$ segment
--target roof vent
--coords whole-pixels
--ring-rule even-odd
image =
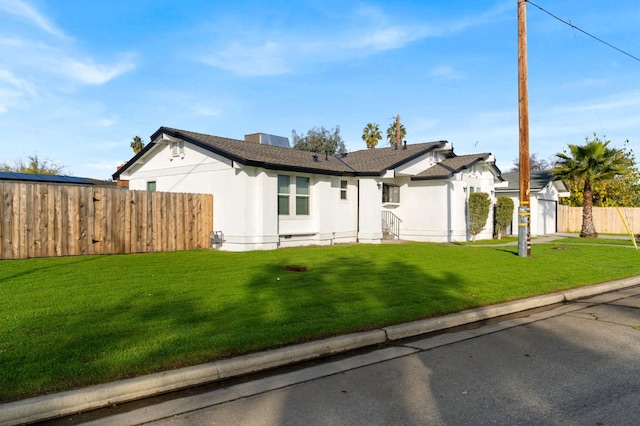
[[[279,136],[262,133],[246,134],[245,137],[245,141],[255,143],[276,146],[285,147],[290,148],[289,139],[286,137]]]
[[[314,154],[312,155],[314,162],[318,162],[318,154]]]

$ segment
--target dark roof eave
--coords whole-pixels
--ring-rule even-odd
[[[346,170],[342,171],[307,167],[303,166],[298,166],[284,165],[272,163],[255,161],[247,161],[241,164],[248,166],[261,167],[269,170],[282,171],[287,171],[301,173],[320,174],[338,176],[356,176],[357,173]]]
[[[411,181],[418,181],[433,180],[437,180],[450,179],[455,173],[456,172],[445,175],[425,176],[413,176],[411,177]]]

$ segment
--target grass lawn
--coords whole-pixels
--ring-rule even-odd
[[[198,363],[324,337],[444,314],[489,304],[640,274],[639,252],[625,247],[554,244],[533,245],[531,259],[518,258],[516,246],[475,247],[412,243],[393,245],[351,245],[240,253],[203,251],[0,261],[0,401],[4,402]],[[307,272],[285,271],[286,265],[305,265]]]
[[[608,238],[604,237],[595,239],[596,238],[566,238],[554,240],[553,243],[564,244],[576,244],[599,245],[615,245],[626,246],[634,248],[633,243],[630,239],[620,239]]]

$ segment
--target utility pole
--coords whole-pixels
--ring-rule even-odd
[[[526,17],[526,0],[517,0],[518,26],[518,84],[519,126],[519,198],[520,202],[518,210],[518,256],[523,257],[529,257],[531,249],[530,238],[530,169],[529,136],[528,99],[527,48]]]

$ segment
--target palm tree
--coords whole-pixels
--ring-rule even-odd
[[[382,138],[382,135],[379,128],[379,125],[374,123],[368,123],[363,130],[362,138],[365,142],[368,149],[372,149],[376,147],[378,143]]]
[[[397,148],[400,146],[406,135],[406,130],[404,126],[400,122],[400,117],[398,114],[393,122],[392,122],[387,130],[387,139],[391,146],[395,146]]]
[[[135,154],[137,154],[144,148],[145,144],[139,136],[135,136],[130,144],[130,146],[133,150]]]
[[[556,166],[552,173],[559,178],[571,181],[578,180],[583,182],[583,203],[582,226],[580,236],[595,238],[597,234],[593,221],[592,209],[593,205],[592,183],[610,180],[617,176],[629,174],[633,163],[624,149],[609,148],[609,140],[600,140],[595,133],[593,139],[586,138],[583,146],[568,144],[569,152],[556,153],[557,161]]]

